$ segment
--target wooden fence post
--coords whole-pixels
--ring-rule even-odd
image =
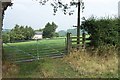
[[[85,42],[86,44],[85,40],[86,42],[86,36],[85,32],[83,32],[82,37],[82,46],[85,50],[85,44],[86,46]]]
[[[3,45],[2,40],[2,31],[3,21],[4,11],[8,8],[6,7],[11,6],[8,4],[11,4],[11,0],[0,0],[0,61],[1,59],[0,64],[0,80],[2,77],[2,70],[1,72],[2,66],[2,55],[3,51],[2,53],[3,49],[3,46],[2,43]],[[4,5],[2,4],[5,3]]]
[[[67,33],[67,53],[69,54],[70,53],[71,45],[72,44],[71,41],[70,34],[72,33]]]
[[[2,34],[1,36],[2,30],[2,2],[0,0],[0,79],[2,80]]]

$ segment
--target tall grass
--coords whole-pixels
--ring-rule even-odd
[[[11,77],[15,78],[19,72],[19,67],[15,64],[12,63],[8,61],[4,61],[2,65],[2,77],[5,78],[13,78]]]
[[[5,59],[3,63],[3,76],[6,77],[42,77],[42,76],[46,78],[49,77],[55,78],[62,77],[60,78],[67,77],[73,78],[76,77],[82,78],[88,77],[86,78],[102,77],[100,78],[107,77],[118,77],[118,63],[117,48],[114,46],[107,45],[103,46],[98,47],[100,48],[94,49],[95,48],[91,49],[82,50],[82,49],[78,51],[79,50],[73,49],[72,52],[70,54],[65,56],[62,60],[61,62],[61,59],[46,59],[41,62],[41,59],[40,62],[38,62],[22,63],[16,64],[10,63],[10,61],[8,57],[9,55],[13,57],[16,56],[14,57],[18,56],[14,54],[16,54],[16,51],[13,49],[11,49],[5,45],[4,44],[4,49]],[[31,41],[33,42],[15,43],[8,43],[19,48],[26,51],[29,51],[30,48],[32,53],[32,51],[33,51],[33,55],[35,53],[32,49],[34,49],[37,47],[34,47],[36,43],[35,41]],[[54,40],[41,40],[38,44],[40,51],[44,46],[46,49],[45,43],[48,47],[48,45],[50,46],[49,50],[50,49],[56,48]],[[60,45],[57,47],[61,46],[65,46],[63,45],[62,44],[61,39],[58,39]],[[52,41],[53,44],[50,44],[51,42]],[[17,57],[21,57],[23,56],[19,56]],[[55,42],[58,43],[58,41]],[[64,41],[63,39],[62,41]],[[7,61],[6,59],[7,57]]]
[[[74,70],[78,72],[78,73],[82,75],[82,77],[93,78],[107,78],[116,77],[114,78],[118,77],[118,61],[117,50],[114,46],[110,46],[108,45],[106,46],[102,46],[92,51],[91,52],[86,50],[82,50],[82,49],[78,51],[74,49],[72,51],[69,55],[64,57],[64,61],[69,63]]]

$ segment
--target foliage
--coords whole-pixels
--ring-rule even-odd
[[[39,30],[35,30],[35,32],[43,32],[43,29],[37,29]]]
[[[45,28],[43,30],[43,37],[46,38],[50,38],[54,37],[55,33],[56,30],[58,26],[57,26],[53,21],[51,25],[49,22],[45,25]]]
[[[3,42],[4,43],[8,43],[9,41],[9,32],[5,33],[3,32],[2,36]]]
[[[71,33],[71,36],[77,36],[77,28],[73,28],[75,29],[67,29],[67,31],[61,30],[58,32],[59,36],[65,37],[67,32]],[[84,33],[83,32],[83,30],[80,30],[80,34]],[[87,35],[87,32],[86,33]]]
[[[120,26],[117,25],[118,21],[115,17],[115,19],[107,18],[96,19],[95,17],[93,17],[89,18],[89,19],[84,21],[82,24],[82,28],[84,28],[88,33],[88,34],[92,35],[90,36],[91,40],[91,44],[92,46],[96,46],[96,47],[100,45],[110,44],[114,45],[118,45],[119,44],[118,41],[118,27]]]
[[[118,22],[117,23],[118,29],[117,27],[118,33],[118,44],[119,50],[118,48],[120,54],[120,18],[118,18],[117,20]]]
[[[63,0],[38,0],[36,1],[40,1],[38,2],[42,5],[44,5],[49,2],[50,2],[51,6],[53,7],[54,15],[56,15],[56,11],[57,13],[58,9],[60,9],[64,12],[65,16],[67,14],[71,15],[75,12],[74,11],[72,8],[72,7],[76,6],[74,7],[78,7],[78,5],[79,3],[82,8],[82,12],[84,8],[85,8],[83,0],[78,0],[76,3],[76,0],[70,0],[69,3],[64,3],[63,1],[65,0],[61,1]]]
[[[59,37],[59,35],[56,31],[54,34],[54,37]]]
[[[16,25],[15,26],[11,31],[6,34],[7,33],[3,33],[3,42],[12,42],[21,41],[22,39],[22,41],[26,40],[30,40],[34,34],[34,30],[30,27],[27,26],[23,27],[25,26]]]

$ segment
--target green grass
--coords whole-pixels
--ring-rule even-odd
[[[75,52],[72,56],[71,54],[67,56],[66,56],[62,59],[53,59],[45,57],[44,59],[36,60],[38,61],[29,62],[25,62],[9,64],[5,61],[11,61],[11,58],[14,62],[16,60],[32,58],[32,57],[27,55],[27,54],[22,52],[15,49],[16,48],[31,54],[35,56],[37,56],[37,51],[36,53],[37,46],[36,48],[37,42],[35,41],[30,41],[28,42],[10,43],[8,43],[8,45],[13,46],[15,46],[15,48],[13,48],[10,47],[5,44],[4,45],[4,54],[3,58],[6,60],[4,60],[3,69],[5,66],[5,70],[3,72],[3,77],[8,78],[8,77],[19,78],[83,78],[88,77],[86,78],[95,77],[108,77],[110,78],[111,76],[115,77],[118,75],[111,73],[109,73],[109,70],[113,69],[115,70],[116,68],[114,67],[115,65],[112,66],[112,64],[115,64],[116,64],[114,59],[111,58],[107,60],[105,60],[105,62],[102,62],[102,58],[99,59],[98,57],[90,56],[86,55],[82,55],[81,52],[77,54]],[[38,43],[38,51],[40,56],[44,56],[46,54],[55,54],[51,52],[54,52],[58,54],[63,51],[64,51],[65,45],[65,39],[51,39],[47,40],[39,40]],[[96,72],[98,71],[103,72],[101,71],[106,72],[101,75],[92,75],[92,73],[91,72],[90,76],[88,72],[92,70]],[[105,66],[101,66],[100,62],[107,67],[104,68],[106,68],[106,69],[101,69]],[[86,73],[84,74],[83,75],[82,71],[85,71]],[[109,69],[107,70],[108,67]],[[59,52],[57,52],[58,50]],[[106,64],[104,63],[106,62]],[[6,68],[7,67],[9,68]]]
[[[38,56],[41,57],[45,57],[46,55],[55,54],[59,54],[67,52],[65,51],[66,43],[65,38],[55,38],[53,39],[46,39],[35,41],[22,42],[12,43],[3,44],[4,48],[4,52],[5,54],[3,55],[6,55],[6,59],[11,60],[18,60],[29,59],[35,57],[37,58]],[[89,37],[89,35],[86,36]],[[90,41],[85,41],[88,42]],[[74,44],[76,44],[75,42]]]
[[[3,73],[4,77],[3,75],[3,78],[107,78],[116,77],[116,75],[112,73],[108,73],[106,72],[101,74],[103,75],[97,74],[97,75],[90,73],[89,72],[89,70],[91,69],[86,69],[85,71],[88,71],[88,73],[86,72],[88,74],[82,74],[83,72],[82,70],[80,71],[75,68],[72,67],[75,65],[72,65],[72,66],[63,59],[59,59],[59,58],[57,59],[46,58],[42,59],[38,61],[29,62],[19,63],[13,64],[17,66],[16,69],[17,69],[15,73],[15,71],[14,69],[16,68],[11,68],[9,69],[12,71],[7,72],[7,76],[5,73],[4,75],[5,70]],[[83,65],[83,62],[79,68],[82,68],[83,66],[85,67],[87,66]],[[77,63],[75,64],[81,64],[76,61]],[[93,66],[91,65],[87,64],[90,66]],[[94,68],[90,68],[92,69]],[[74,59],[73,60],[74,62]],[[14,71],[14,74],[13,72]]]
[[[70,64],[65,63],[62,59],[54,59],[47,58],[43,59],[38,60],[40,61],[26,62],[18,63],[14,63],[16,66],[16,68],[11,68],[13,67],[9,68],[13,71],[9,71],[8,70],[6,71],[9,75],[4,74],[4,77],[21,77],[25,78],[42,77],[49,78],[47,77],[61,78],[65,78],[65,77],[69,78],[80,77],[79,73],[78,73],[72,69],[69,65]],[[61,38],[59,39],[39,40],[38,42],[36,41],[23,42],[13,43],[8,43],[8,45],[4,44],[3,47],[4,45],[4,56],[5,60],[10,61],[12,61],[26,59],[32,58],[33,57],[29,56],[25,53],[23,52],[31,53],[31,55],[37,56],[37,52],[36,50],[38,45],[38,50],[39,56],[44,56],[46,54],[55,54],[51,52],[55,52],[56,55],[56,53],[59,54],[64,51],[65,47],[65,39],[61,39]],[[14,71],[18,71],[16,72],[12,72]],[[9,47],[12,46],[14,47]],[[23,51],[18,51],[21,50]],[[16,69],[18,70],[13,70]],[[11,64],[10,66],[12,66]]]
[[[17,59],[33,58],[31,57],[33,56],[37,57],[39,54],[39,57],[42,57],[46,55],[55,54],[59,54],[64,53],[65,49],[65,39],[48,39],[50,40],[43,39],[45,40],[33,41],[26,42],[12,43],[7,43],[7,46],[6,44],[2,45],[4,46],[4,51],[5,55],[9,56],[11,58],[16,60]],[[29,54],[31,55],[28,55]]]
[[[10,72],[15,71],[14,69],[16,68],[12,68],[12,71],[7,72],[7,76],[5,73],[4,75],[5,70],[3,73],[4,74],[3,78],[80,78],[81,74],[80,76],[79,73],[75,71],[71,68],[69,64],[65,63],[62,59],[56,59],[46,58],[42,59],[38,61],[29,62],[19,63],[14,64],[17,66],[16,70],[17,72],[12,73]],[[15,73],[17,74],[14,74]]]
[[[40,75],[46,78],[71,78],[80,77],[80,76],[77,72],[73,71],[73,69],[66,63],[62,61],[64,60],[58,59],[54,59],[46,58],[46,60],[45,58],[41,64],[40,65],[42,66],[38,66],[42,68],[37,69],[39,70],[35,72],[31,75],[28,76],[31,77],[34,75],[34,76],[35,77],[39,77],[38,73],[39,74],[42,74]],[[37,74],[35,75],[33,74]]]
[[[72,70],[72,68],[67,64],[63,62],[64,61],[60,59],[56,59],[44,58],[46,59],[41,59],[38,61],[28,62],[14,63],[16,66],[16,68],[11,68],[13,67],[9,68],[13,71],[6,70],[6,71],[8,75],[4,74],[4,77],[18,77],[22,78],[20,77],[26,78],[39,77],[37,78],[42,77],[46,77],[44,78],[51,77],[62,77],[60,78],[69,77],[79,77],[79,74]],[[32,57],[27,55],[27,54],[28,53],[32,53],[30,54],[33,55],[37,57],[37,52],[36,50],[38,45],[38,52],[40,57],[45,55],[46,54],[61,54],[59,53],[64,52],[65,46],[65,39],[61,39],[61,38],[59,39],[39,40],[38,42],[36,41],[23,42],[13,43],[8,43],[8,45],[4,44],[3,47],[4,45],[4,57],[3,57],[5,62],[8,61],[14,61],[19,60],[32,58]],[[11,72],[16,70],[13,69],[17,69],[17,72]],[[27,52],[26,54],[23,52]],[[11,64],[10,66],[12,66]],[[8,67],[8,64],[7,65]],[[15,73],[17,74],[14,74]]]

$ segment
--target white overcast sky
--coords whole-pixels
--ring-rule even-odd
[[[53,9],[49,4],[44,6],[42,6],[35,0],[13,0],[13,6],[8,8],[5,12],[5,14],[3,26],[4,29],[10,29],[14,27],[16,25],[14,24],[24,25],[28,25],[32,27],[34,29],[44,28],[45,24],[48,22],[55,22],[58,26],[57,31],[61,30],[65,30],[73,28],[72,26],[77,24],[77,9],[75,9],[76,11],[72,16],[64,15],[62,11],[60,9],[54,17],[53,14]],[[83,0],[85,3],[85,7],[84,11],[82,15],[84,15],[84,17],[88,18],[92,15],[99,17],[103,17],[108,16],[112,17],[113,16],[117,16],[118,14],[118,1],[120,0]],[[67,1],[69,0],[65,0]]]

